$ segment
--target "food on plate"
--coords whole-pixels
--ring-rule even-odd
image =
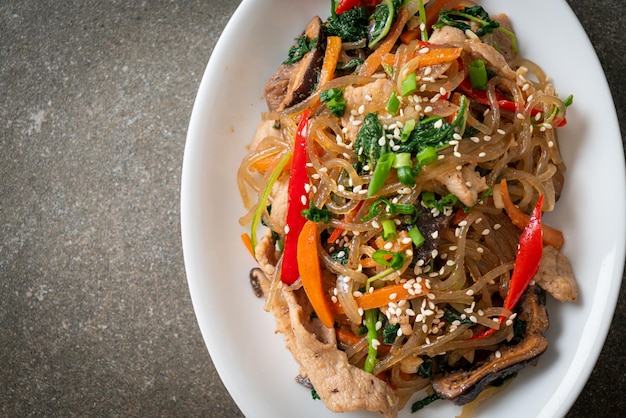
[[[344,0],[332,3],[328,18],[312,17],[265,85],[267,107],[238,172],[239,189],[247,212],[239,221],[251,230],[241,236],[258,264],[249,276],[256,294],[265,297],[265,308],[275,315],[277,326],[301,371],[296,381],[310,388],[332,411],[372,410],[393,418],[414,396],[413,411],[441,398],[467,405],[514,377],[521,368],[537,361],[549,344],[543,334],[549,325],[545,304],[546,292],[559,301],[575,301],[579,293],[569,261],[562,252],[564,234],[543,222],[541,213],[553,211],[564,187],[566,166],[560,156],[557,129],[566,124],[566,109],[573,99],[560,97],[540,66],[520,56],[512,23],[505,14],[490,14],[472,1]]]

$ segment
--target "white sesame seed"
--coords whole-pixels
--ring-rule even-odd
[[[498,359],[500,359],[502,355],[500,351],[498,349],[495,353],[495,357]]]
[[[516,115],[517,119],[523,120],[524,119],[524,115],[521,113],[517,113]]]
[[[363,114],[365,110],[365,106],[362,104],[361,104],[358,109],[358,113],[362,115]]]
[[[382,327],[382,323],[381,321],[377,321],[375,325],[375,328],[377,331],[381,329]]]
[[[364,312],[365,311],[361,308],[358,308],[358,314],[361,316],[363,316]]]
[[[430,106],[426,106],[426,108],[424,108],[424,113],[429,113],[433,111],[433,108]]]
[[[475,293],[474,292],[473,289],[469,289],[466,291],[466,295],[471,296]]]
[[[287,234],[288,234],[290,230],[289,225],[285,225],[284,228],[284,233]]]
[[[504,135],[506,133],[503,129],[499,128],[498,130],[497,128],[497,133],[502,134],[500,135]]]
[[[480,157],[481,157],[481,158],[486,156],[486,153],[485,152],[481,152],[477,155]]]
[[[373,349],[376,350],[377,350],[380,345],[380,341],[377,339],[372,339],[371,344]]]
[[[461,153],[457,151],[456,150],[453,154],[455,157],[460,158],[461,158]]]

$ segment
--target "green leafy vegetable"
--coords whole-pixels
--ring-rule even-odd
[[[384,137],[385,132],[383,126],[378,120],[376,113],[368,113],[365,117],[362,125],[355,139],[354,149],[357,150],[357,157],[359,162],[363,164],[374,164],[384,152],[390,151],[387,144],[381,146],[379,143],[379,139]]]
[[[411,411],[412,413],[417,412],[417,411],[422,409],[437,400],[442,398],[441,396],[437,394],[432,394],[412,404]]]
[[[384,0],[376,6],[369,20],[368,47],[373,48],[387,35],[397,15],[398,9],[402,2],[397,0]]]
[[[329,223],[331,216],[331,212],[324,208],[317,208],[311,200],[309,209],[302,210],[302,215],[307,219],[316,222],[320,222]]]
[[[282,64],[288,65],[292,65],[298,62],[309,52],[316,46],[317,42],[317,37],[309,40],[305,34],[300,37],[296,38],[296,42],[290,49],[288,53],[288,58]]]
[[[349,257],[349,249],[347,248],[342,248],[340,249],[335,251],[330,254],[331,258],[339,263],[343,265],[347,264]]]
[[[367,38],[368,34],[369,17],[368,16],[366,7],[357,7],[340,14],[333,13],[327,20],[325,24],[325,29],[328,35],[333,36],[339,36],[345,42],[357,42],[362,39]]]
[[[339,88],[330,88],[332,89],[325,90],[320,93],[320,100],[325,103],[333,115],[337,117],[341,117],[344,115],[346,107],[346,102],[343,96],[343,89]]]
[[[488,13],[480,6],[466,7],[461,10],[453,10],[445,9],[440,12],[438,22],[433,25],[433,28],[438,28],[447,25],[458,28],[463,31],[472,30],[469,21],[475,22],[481,25],[481,28],[475,32],[477,36],[481,37],[492,32],[497,29],[509,36],[511,40],[514,53],[518,52],[516,40],[514,33],[500,26],[499,23],[491,19]]]
[[[393,344],[397,336],[398,329],[400,328],[400,324],[393,324],[387,323],[387,324],[383,329],[383,344]]]

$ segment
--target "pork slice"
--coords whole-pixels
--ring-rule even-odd
[[[352,123],[353,120],[357,120],[362,121],[365,115],[378,109],[385,108],[391,94],[395,88],[394,82],[385,78],[381,78],[367,84],[358,86],[347,86],[344,90],[343,95],[346,102],[346,110],[341,122],[345,129],[344,136],[344,143],[354,143],[357,134],[361,126],[357,123]],[[362,104],[363,106],[362,112],[357,112]]]
[[[475,205],[477,203],[479,194],[488,188],[485,178],[483,177],[476,171],[474,166],[466,165],[461,168],[463,169],[444,173],[437,178],[449,191],[459,198],[460,201],[465,205],[470,207]]]
[[[488,68],[497,74],[511,80],[515,80],[516,76],[515,72],[509,66],[507,59],[499,50],[475,37],[469,39],[462,30],[449,26],[445,26],[435,29],[428,41],[435,44],[442,44],[454,46],[462,46],[465,51],[469,53],[472,59],[482,59]]]
[[[511,37],[501,30],[494,30],[491,34],[487,34],[482,38],[484,42],[492,46],[500,52],[507,62],[511,62],[516,56]],[[491,16],[492,20],[496,21],[503,29],[513,32],[511,21],[505,13],[500,14]]]
[[[277,324],[277,331],[284,334],[287,348],[291,351],[300,368],[300,375],[309,379],[316,391],[329,409],[335,412],[344,412],[360,410],[378,411],[388,418],[397,417],[398,398],[387,384],[370,373],[349,364],[346,354],[337,348],[333,329],[323,328],[327,331],[323,336],[319,329],[315,332],[310,332],[311,325],[304,304],[303,298],[296,295],[303,290],[295,291],[283,284],[281,291],[272,308]]]
[[[550,246],[544,246],[539,269],[534,279],[536,283],[550,294],[556,299],[562,302],[573,302],[577,300],[578,294],[578,290],[577,285],[572,268],[567,257],[554,247]]]

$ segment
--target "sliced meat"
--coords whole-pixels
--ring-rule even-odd
[[[493,32],[482,37],[483,42],[487,43],[493,47],[503,55],[508,64],[510,62],[517,56],[513,47],[513,43],[511,37],[501,30],[494,30]],[[510,20],[507,15],[503,13],[501,14],[491,16],[492,20],[498,23],[504,29],[513,32],[513,29]]]
[[[281,296],[272,309],[277,321],[279,331],[285,335],[287,348],[291,351],[300,368],[300,376],[308,379],[328,408],[335,412],[348,412],[362,409],[379,412],[390,418],[397,416],[398,398],[387,384],[370,373],[349,364],[346,354],[337,348],[333,330],[323,337],[322,342],[316,334],[309,331],[305,325],[309,317],[301,304],[304,299],[297,296],[297,292],[284,285],[281,291]]]
[[[273,76],[270,78],[265,87],[265,95],[267,104],[270,111],[279,111],[292,106],[306,99],[314,90],[323,61],[326,44],[326,37],[321,19],[316,16],[308,23],[303,35],[305,35],[309,41],[316,39],[315,45],[311,51],[307,52],[301,60],[294,64],[281,64]]]
[[[488,188],[485,178],[480,175],[475,169],[476,166],[464,165],[460,171],[456,170],[452,172],[447,172],[436,178],[440,182],[465,205],[470,207],[475,205],[478,200],[478,195]]]
[[[286,216],[288,205],[288,195],[289,173],[283,173],[276,181],[273,186],[270,196],[271,200],[271,206],[270,221],[273,230],[279,233],[283,232],[286,222]]]
[[[554,247],[550,246],[544,246],[541,260],[539,270],[534,279],[536,283],[550,294],[556,299],[562,302],[573,302],[577,300],[578,290],[576,282],[572,268],[567,257]]]
[[[357,133],[362,126],[351,122],[354,120],[358,120],[362,121],[365,115],[378,109],[385,108],[387,102],[392,92],[395,88],[394,82],[385,78],[383,79],[378,79],[370,83],[359,86],[347,86],[344,90],[343,96],[346,102],[346,112],[342,119],[342,125],[345,129],[344,138],[344,143],[350,144],[354,144]],[[358,109],[363,104],[363,112],[359,115]]]
[[[461,46],[467,39],[465,33],[461,30],[457,28],[450,26],[443,26],[434,30],[429,38],[429,42],[435,44],[442,44],[457,45]]]
[[[250,151],[255,151],[258,147],[261,142],[266,138],[272,136],[276,137],[280,137],[280,130],[276,128],[277,121],[273,120],[264,120],[258,124],[250,146]]]
[[[325,327],[317,318],[311,319],[312,309],[302,289],[294,291],[288,286],[282,284],[272,306],[272,310],[277,326],[277,332],[284,334],[287,347],[300,367],[298,382],[306,382],[312,386],[331,411],[338,412],[355,411],[361,409],[381,412],[386,418],[395,418],[397,414],[399,399],[386,383],[369,373],[350,364],[346,354],[338,349],[334,330]],[[266,296],[270,291],[270,280],[274,277],[276,261],[274,243],[268,229],[256,248],[256,257],[264,274],[255,273]]]
[[[428,41],[435,44],[444,44],[454,46],[462,46],[465,51],[469,53],[472,59],[482,59],[485,63],[488,69],[511,80],[515,80],[516,76],[515,72],[509,67],[506,57],[501,54],[499,50],[475,37],[470,39],[466,35],[462,30],[449,26],[444,26],[435,30]]]
[[[536,286],[530,286],[520,304],[520,311],[516,320],[526,322],[526,331],[520,342],[514,345],[501,344],[498,348],[499,356],[495,352],[489,356],[487,360],[470,370],[459,370],[433,378],[431,383],[434,391],[443,397],[452,400],[459,406],[470,402],[476,398],[480,392],[495,380],[509,376],[531,362],[546,350],[548,343],[542,334],[547,330],[549,323],[547,314],[541,294],[541,290]]]

